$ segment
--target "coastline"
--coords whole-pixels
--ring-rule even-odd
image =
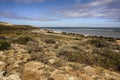
[[[87,37],[94,37],[99,38],[112,39],[120,40],[120,38],[110,37],[102,36],[98,36],[87,34],[82,34],[74,32],[61,31],[56,30],[52,29],[40,28],[48,32],[49,33],[64,34],[67,35],[74,35]]]

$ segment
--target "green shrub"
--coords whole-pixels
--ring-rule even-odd
[[[16,35],[21,35],[23,33],[17,32],[16,31]]]
[[[37,41],[30,41],[26,44],[26,48],[29,53],[36,52],[42,52],[43,50],[43,49],[40,45],[39,47],[39,42]]]
[[[94,39],[95,40],[90,40],[89,43],[99,48],[106,47],[108,46],[108,43],[105,41],[104,40]]]
[[[22,44],[24,44],[24,45],[29,41],[34,40],[30,37],[19,37],[15,42]]]
[[[7,42],[3,40],[0,40],[0,50],[6,50],[10,47],[10,43]]]
[[[50,44],[55,44],[57,42],[55,40],[51,39],[45,39],[45,41],[44,39],[45,43]]]
[[[66,48],[66,50],[64,49],[60,51],[57,56],[62,58],[71,62],[85,62],[86,60],[86,56],[78,51],[67,50]]]
[[[100,52],[99,50],[97,54],[92,54],[91,57],[92,55],[92,60],[94,65],[101,66],[107,69],[116,71],[120,71],[119,66],[120,68],[120,53],[118,52],[117,52],[110,50],[104,50]],[[90,61],[90,60],[89,59],[89,61]]]
[[[31,55],[31,60],[38,61],[43,62],[41,63],[47,64],[48,62],[48,56],[43,52],[32,52]]]
[[[105,57],[103,61],[104,63],[105,64],[107,65],[102,65],[104,66],[102,67],[108,68],[112,68],[114,70],[118,70],[116,69],[120,67],[120,53],[112,51],[105,51],[99,55],[101,55],[101,56]]]

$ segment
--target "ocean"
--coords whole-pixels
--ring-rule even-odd
[[[107,37],[120,38],[120,28],[96,28],[82,27],[42,27],[44,28],[56,31],[63,32],[77,33],[80,34],[94,36],[100,36]]]

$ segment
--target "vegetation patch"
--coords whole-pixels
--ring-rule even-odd
[[[36,52],[42,52],[43,50],[43,49],[40,45],[39,47],[39,42],[37,41],[30,41],[26,44],[26,48],[29,53]]]
[[[46,42],[44,43],[51,44],[55,44],[56,42],[56,41],[50,38],[48,39],[43,40]]]
[[[80,50],[76,50],[72,49],[73,50],[69,49],[62,49],[58,52],[57,57],[58,57],[67,61],[72,62],[83,63],[89,65],[101,66],[102,67],[107,69],[116,71],[120,71],[120,53],[119,52],[115,52],[110,50],[105,50],[101,51],[97,50],[97,52],[88,53]]]
[[[65,50],[64,48],[62,51],[61,49],[57,56],[62,58],[71,62],[82,62],[86,61],[86,59],[85,55],[81,53],[78,51],[66,50],[68,49]]]
[[[107,50],[103,52],[104,53],[99,54],[105,58],[100,62],[102,63],[104,64],[101,64],[103,67],[108,68],[112,68],[114,70],[120,71],[119,69],[120,65],[120,53],[111,51],[109,50],[108,52]],[[103,62],[104,62],[105,63],[103,63]]]
[[[108,43],[106,41],[98,39],[93,39],[95,40],[90,40],[89,43],[99,48],[106,47],[108,46]]]
[[[10,45],[11,44],[6,41],[2,40],[0,40],[0,50],[5,50],[9,49]]]
[[[14,41],[17,43],[24,44],[24,45],[28,42],[34,40],[30,37],[20,37]]]

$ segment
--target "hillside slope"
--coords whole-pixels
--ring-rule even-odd
[[[7,29],[1,30],[0,35],[0,80],[120,80],[120,47],[119,40],[112,38],[99,37],[87,36],[87,37],[83,35],[70,33],[62,32],[60,33],[44,29],[34,29],[36,28],[28,29],[21,29],[21,27],[16,30],[14,27],[16,26],[12,26],[12,28],[13,29],[9,29],[8,30],[8,26],[6,26]]]
[[[4,22],[0,22],[0,30],[13,30],[11,29],[15,30],[19,29],[17,30],[22,29],[31,29],[35,28],[35,27],[28,25],[15,25],[8,23]]]

